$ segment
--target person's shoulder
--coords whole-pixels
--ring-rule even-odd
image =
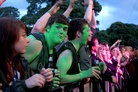
[[[31,47],[33,46],[33,48],[40,48],[41,47],[42,49],[42,42],[41,41],[36,39],[33,35],[30,35],[28,36],[29,42],[28,46],[32,46]]]

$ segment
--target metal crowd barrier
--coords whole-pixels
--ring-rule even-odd
[[[93,89],[93,83],[91,81],[86,83],[81,83],[81,81],[80,81],[72,84],[67,85],[63,85],[57,88],[52,89],[50,92],[93,92],[94,87]],[[108,81],[105,81],[105,88],[106,92],[116,92],[115,85],[116,87],[116,85]]]

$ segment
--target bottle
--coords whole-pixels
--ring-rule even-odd
[[[53,68],[53,57],[51,56],[50,55],[49,60],[48,68]]]
[[[57,73],[58,70],[56,66],[54,67],[53,63],[54,65],[53,61],[53,57],[51,56],[50,55],[49,60],[48,68],[53,68],[53,75],[54,77],[58,77],[56,73]]]
[[[54,69],[53,68],[53,57],[50,55],[48,62],[48,68]],[[46,85],[48,89],[48,91],[52,89],[53,87],[53,81],[49,82],[47,82]]]
[[[53,57],[51,55],[49,58],[48,68],[52,68],[53,70],[53,76],[54,78],[57,77],[59,78],[58,70],[56,66],[54,66]],[[52,80],[52,82],[48,82],[49,88],[52,89],[51,87],[54,87],[53,82]]]

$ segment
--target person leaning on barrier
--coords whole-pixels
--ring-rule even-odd
[[[29,74],[29,67],[25,66],[24,65],[22,61],[22,54],[24,54],[28,45],[29,41],[27,37],[27,28],[25,24],[19,20],[13,18],[3,17],[1,18],[0,19],[0,56],[1,60],[0,61],[0,83],[2,83],[2,90],[5,92],[25,92],[32,91],[34,92],[34,89],[37,88],[41,89],[44,85],[46,82],[46,81],[43,75],[39,73],[31,76],[27,75]],[[47,74],[48,74],[48,80],[52,80],[53,78],[49,76],[52,76],[52,71],[49,70],[44,73]]]
[[[95,76],[99,77],[100,69],[98,67],[92,68],[87,69],[89,70],[80,71],[79,68],[78,63],[78,59],[77,55],[78,51],[81,46],[86,44],[87,42],[88,36],[90,35],[89,31],[89,27],[87,21],[85,19],[81,18],[76,18],[72,20],[71,20],[69,28],[67,35],[68,35],[69,41],[67,41],[63,46],[62,44],[63,48],[62,50],[62,46],[59,50],[56,55],[57,55],[57,66],[60,71],[60,80],[61,84],[64,84],[76,82],[82,80],[82,79],[90,77],[95,75]],[[64,48],[65,45],[65,50]]]
[[[54,47],[62,42],[66,36],[68,28],[69,22],[67,18],[63,15],[53,15],[59,8],[62,3],[62,0],[58,1],[57,1],[55,5],[39,19],[38,20],[34,26],[32,30],[32,32],[28,37],[30,41],[30,42],[27,49],[26,53],[24,55],[28,61],[31,67],[35,73],[40,72],[42,73],[41,69],[44,67],[45,68],[48,68],[49,57],[52,56]],[[57,87],[59,84],[59,79],[58,77],[54,77],[54,82],[53,80],[54,86],[55,87]],[[39,30],[44,30],[44,29],[46,25],[46,32],[42,33],[36,33],[34,32],[39,32]],[[42,38],[41,41],[39,40],[38,39],[35,35],[36,35]],[[44,68],[43,72],[43,74],[46,70]],[[47,75],[44,75],[46,79],[47,79]],[[45,19],[46,16],[50,18],[49,19],[47,18]],[[40,25],[42,26],[37,26]],[[43,18],[43,22],[42,20]],[[51,16],[52,15],[54,16]],[[33,34],[34,33],[36,34]]]

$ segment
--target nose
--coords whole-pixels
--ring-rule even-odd
[[[63,27],[59,28],[59,32],[63,32],[65,30],[62,28]]]
[[[29,43],[30,42],[27,36],[26,39],[27,43]]]

